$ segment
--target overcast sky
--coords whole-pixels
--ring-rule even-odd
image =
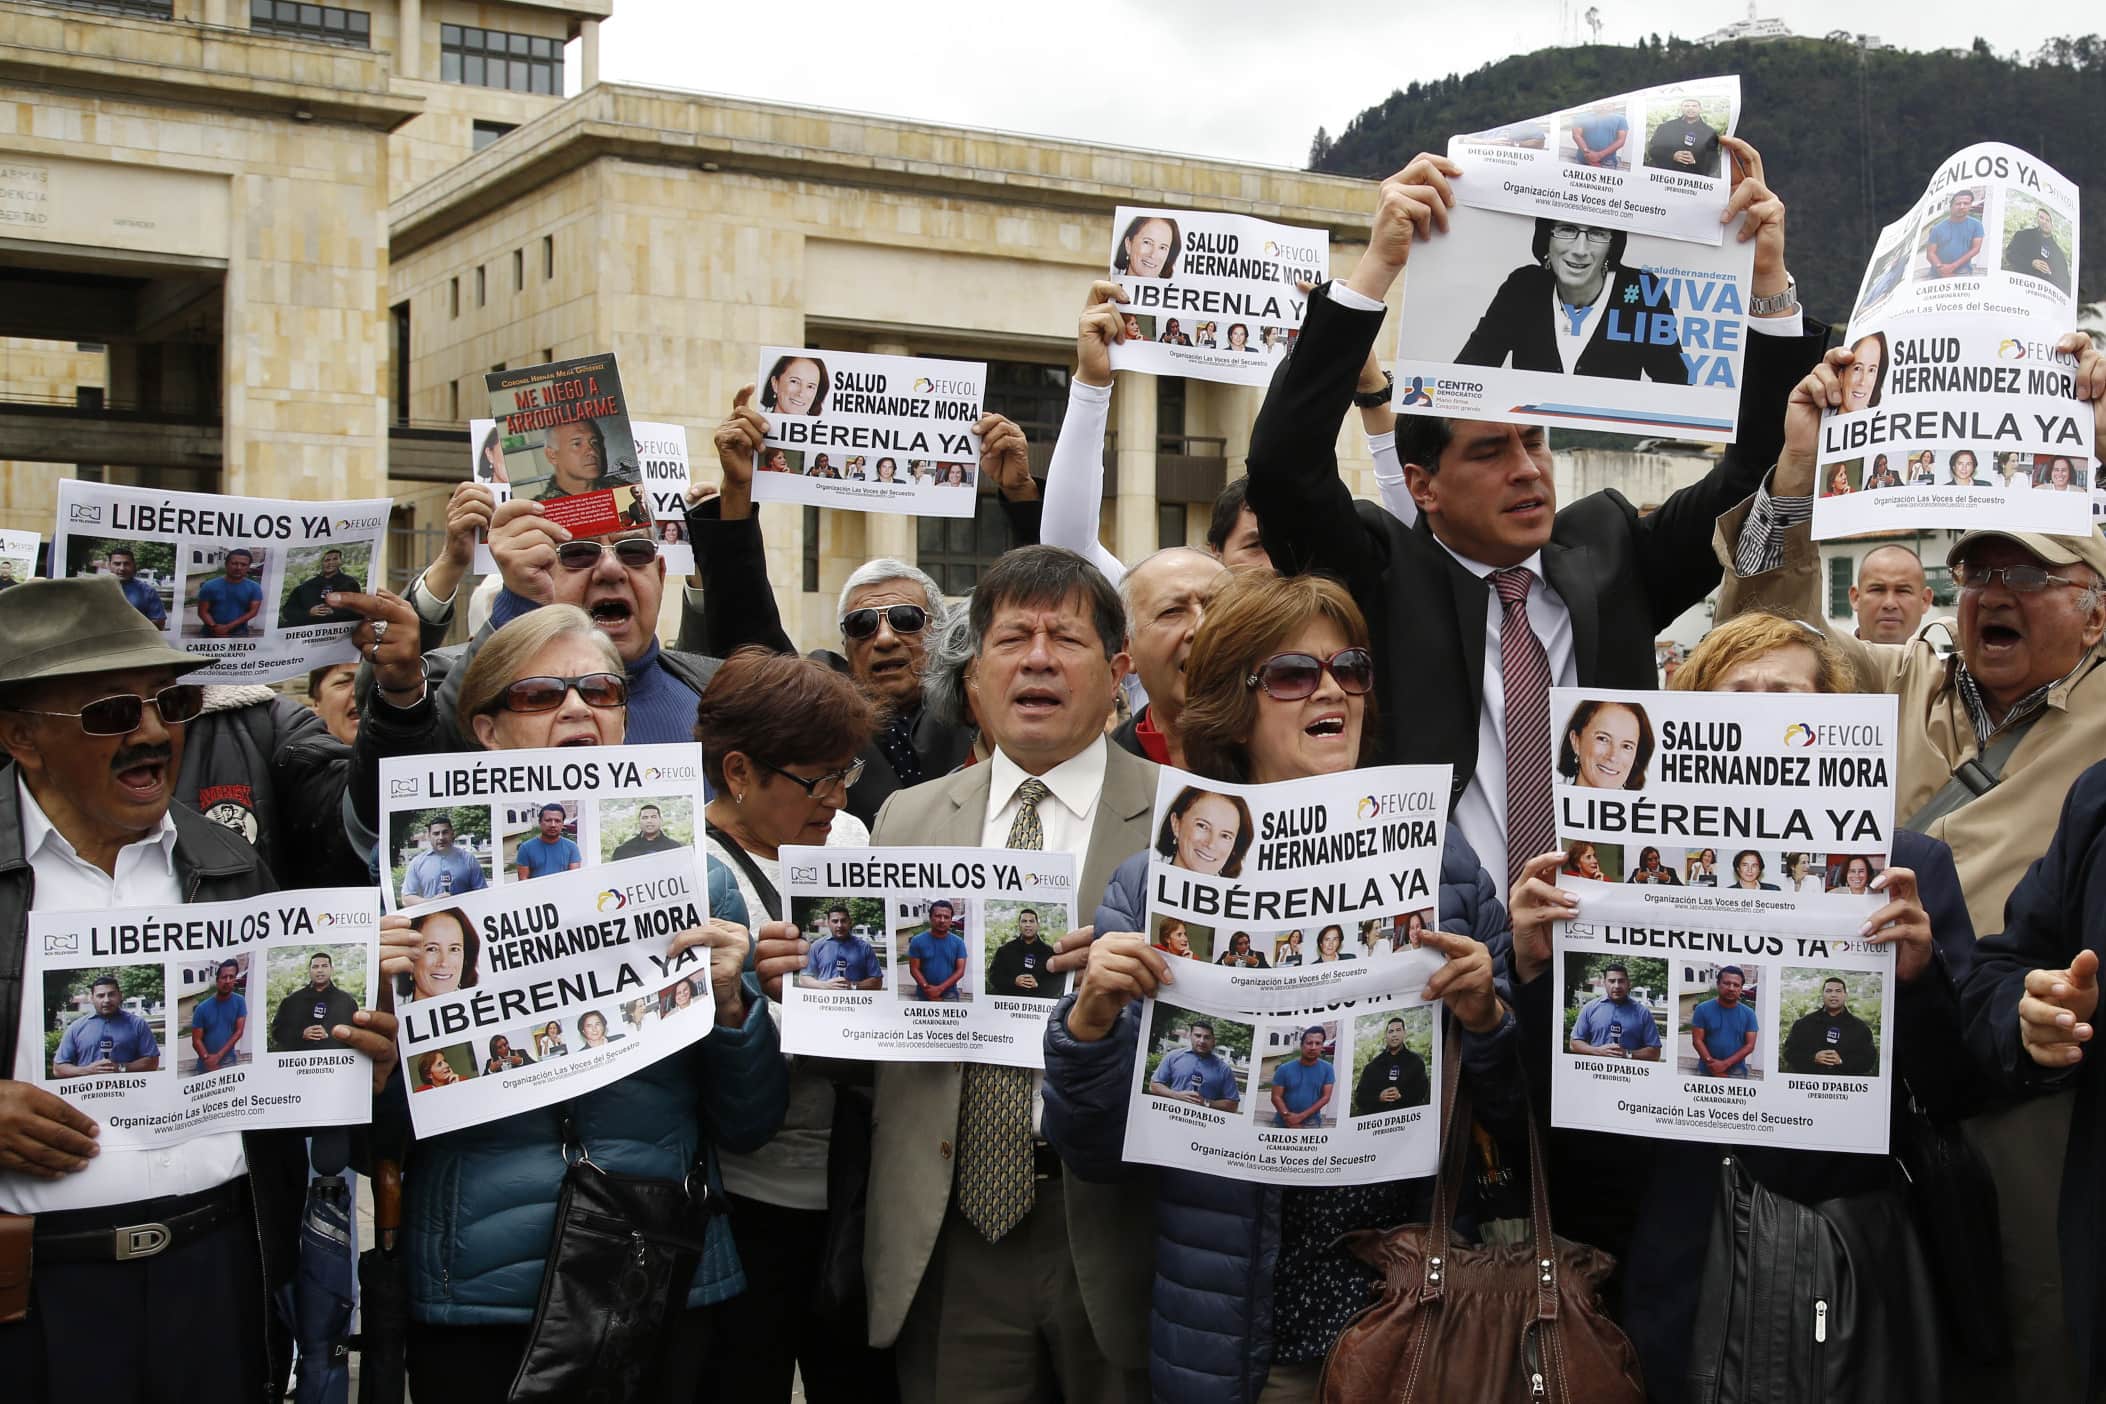
[[[676,0],[619,0],[602,36],[603,79],[1300,167],[1319,124],[1334,132],[1394,89],[1558,43],[1566,13],[1584,14],[1588,0],[1510,0],[1502,6],[1373,5],[1357,0],[1060,0],[1049,2],[927,0],[901,5],[835,0],[743,5]],[[1844,25],[1914,50],[1969,45],[1993,12],[1995,49],[2029,54],[2048,36],[2090,29],[2074,5],[1986,7],[1954,0],[1861,0],[1846,9],[1824,0],[1763,0],[1760,12],[1810,36]],[[1603,43],[1626,43],[1655,32],[1693,38],[1748,13],[1730,0],[1599,0]]]

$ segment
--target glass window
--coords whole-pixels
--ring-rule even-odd
[[[805,506],[802,510],[802,590],[809,593],[820,589],[820,509],[814,506]]]
[[[173,19],[172,0],[54,0],[58,4],[67,8],[140,18],[157,19]]]
[[[1829,588],[1828,613],[1830,617],[1849,617],[1852,613],[1849,594],[1855,575],[1855,561],[1847,556],[1838,555],[1829,559]]]
[[[1187,545],[1187,519],[1184,503],[1160,503],[1158,507],[1158,550]]]
[[[349,47],[370,48],[370,15],[366,12],[289,0],[251,0],[251,31],[285,38],[302,39]]]
[[[963,595],[976,587],[982,573],[1012,544],[1007,521],[996,496],[979,496],[974,517],[958,519],[919,518],[916,564],[933,577],[947,596]]]
[[[514,91],[559,94],[562,89],[562,48],[556,41],[543,37],[469,27],[441,25],[442,76],[448,81]]]
[[[515,129],[517,124],[512,124],[477,120],[472,125],[472,150],[481,151],[506,134]]]

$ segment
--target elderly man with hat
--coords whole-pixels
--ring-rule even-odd
[[[2106,748],[2106,543],[2096,531],[2064,537],[1990,528],[1962,533],[1946,558],[1958,588],[1958,650],[1948,658],[1920,638],[1900,645],[1870,644],[1827,627],[1821,603],[1822,570],[1809,525],[1821,409],[1842,405],[1841,374],[1854,358],[1837,348],[1795,388],[1787,409],[1785,445],[1766,506],[1784,527],[1782,560],[1759,559],[1769,524],[1752,520],[1760,506],[1721,519],[1717,546],[1729,569],[1716,614],[1720,621],[1763,607],[1821,627],[1851,657],[1862,690],[1899,695],[1896,821],[1950,844],[1976,932],[1985,937],[2003,931],[2006,899],[2052,840],[2063,797]],[[2001,1384],[2040,1404],[2077,1398],[2075,1362],[2063,1324],[2053,1205],[2068,1135],[2069,1099],[2040,1097],[1971,1122],[1970,1132],[1998,1183],[2014,1364]],[[2074,332],[2057,349],[2077,358],[2077,394],[2092,403],[2099,441],[2106,442],[2106,355]],[[1974,1380],[1972,1393],[1997,1386]]]
[[[308,1164],[301,1130],[209,1133],[154,1149],[101,1147],[95,1119],[25,1079],[43,1056],[42,992],[24,989],[29,912],[148,907],[248,898],[277,888],[251,845],[173,799],[189,724],[202,710],[202,689],[181,679],[211,660],[176,651],[107,578],[31,582],[0,596],[0,866],[0,1196],[0,1374],[17,1400],[75,1397],[92,1361],[96,1398],[263,1398],[282,1385],[288,1356],[270,1297],[291,1276]],[[376,1092],[394,1070],[393,1017],[362,1010],[336,1037],[372,1059]]]

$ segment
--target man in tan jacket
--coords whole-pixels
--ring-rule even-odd
[[[1784,452],[1773,474],[1770,495],[1721,519],[1716,545],[1728,568],[1719,601],[1720,622],[1756,608],[1774,610],[1821,628],[1851,656],[1863,689],[1899,696],[1897,822],[1950,844],[1978,937],[2001,931],[2006,897],[2049,845],[2063,798],[2078,776],[2106,751],[2106,542],[2095,531],[2076,538],[1980,529],[1962,534],[1947,554],[1959,594],[1957,652],[1943,658],[1920,637],[1901,645],[1870,644],[1827,627],[1821,605],[1821,562],[1809,528],[1821,407],[1841,405],[1840,373],[1854,358],[1838,348],[1795,389],[1788,407]],[[2039,1207],[2055,1204],[2068,1130],[2069,1098],[2055,1095],[1979,1118],[1969,1126],[1998,1183],[2015,1359],[2008,1382],[2034,1404],[2057,1404],[2076,1397],[2075,1362],[2063,1326],[2054,1218]],[[2106,442],[2106,356],[2075,333],[2059,349],[2079,356],[2078,394],[2094,404],[2100,442]],[[1782,559],[1761,559],[1762,545],[1784,525]],[[1773,520],[1751,520],[1767,506]]]

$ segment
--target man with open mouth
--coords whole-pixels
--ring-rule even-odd
[[[0,1360],[13,1398],[44,1404],[90,1359],[114,1381],[168,1381],[169,1361],[182,1360],[183,1388],[214,1398],[265,1398],[283,1389],[290,1345],[269,1303],[289,1289],[309,1164],[305,1128],[209,1132],[168,1145],[130,1148],[100,1145],[97,1119],[28,1081],[45,1055],[45,995],[22,980],[29,912],[150,908],[175,920],[183,904],[261,896],[277,887],[254,847],[223,826],[173,801],[190,723],[201,713],[204,690],[181,679],[212,660],[174,650],[111,578],[30,582],[0,596],[0,901],[0,1214],[34,1216],[26,1252],[0,1265],[0,1279],[26,1273],[36,1306],[26,1318],[0,1327]],[[371,1060],[376,1092],[396,1066],[393,1016],[354,1009],[329,1037]]]

